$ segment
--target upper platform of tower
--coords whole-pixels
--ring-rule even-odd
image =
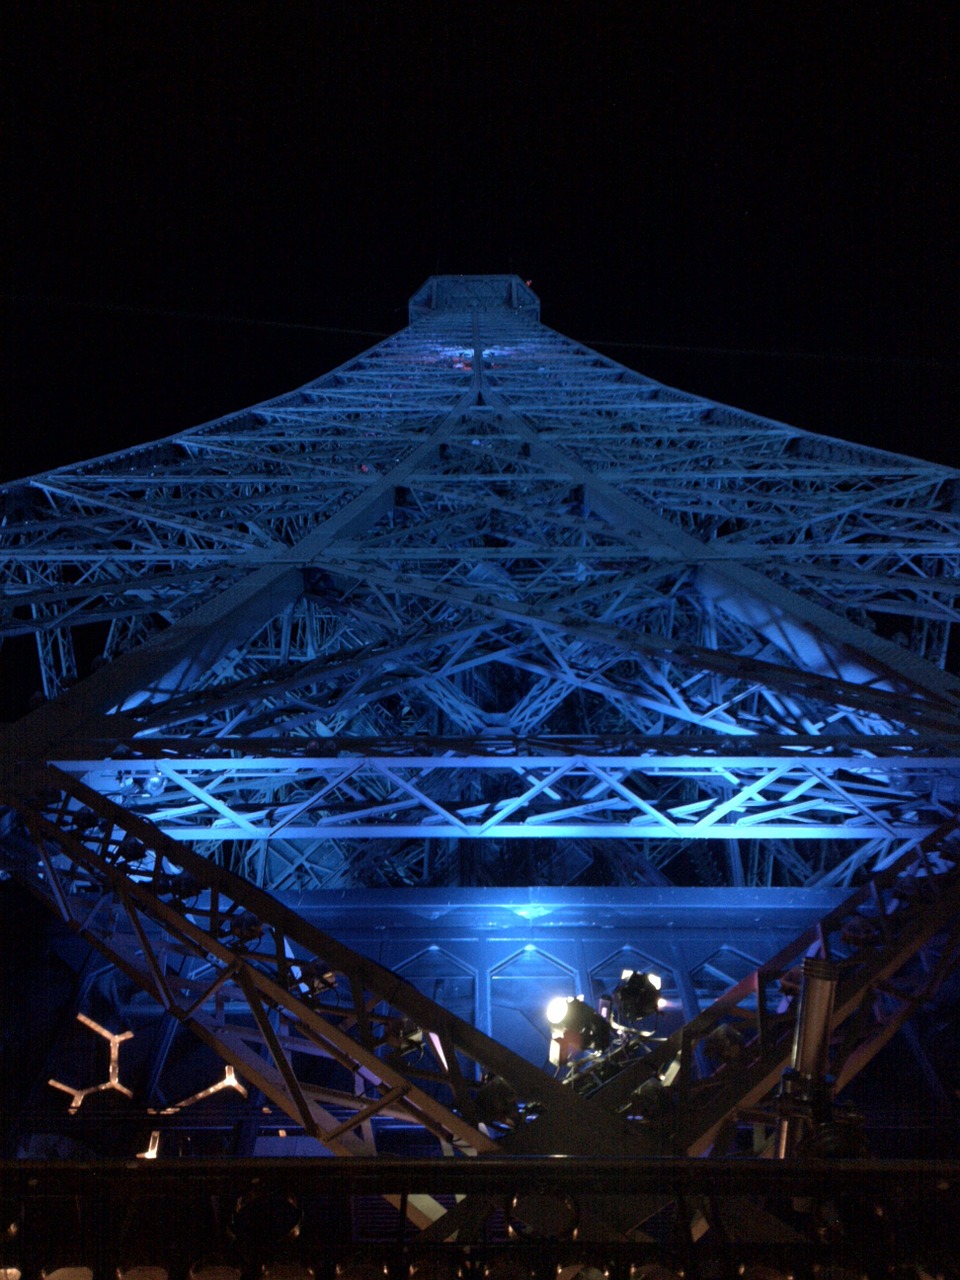
[[[411,298],[409,304],[409,317],[410,323],[425,316],[442,311],[501,310],[521,312],[539,321],[540,300],[527,283],[515,275],[437,275],[430,277]]]

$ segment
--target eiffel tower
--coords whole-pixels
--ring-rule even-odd
[[[900,930],[888,924],[844,1017],[876,982],[932,947],[941,978],[954,954],[942,940],[955,900],[960,684],[960,471],[788,427],[660,384],[544,326],[533,290],[516,276],[435,276],[412,296],[407,328],[290,394],[153,442],[5,486],[2,637],[35,636],[41,694],[32,712],[4,731],[2,867],[110,960],[111,1018],[103,971],[77,985],[81,1023],[65,1036],[111,1036],[111,1081],[122,1083],[125,1033],[149,1043],[129,1091],[153,1114],[153,1153],[168,1154],[190,1129],[188,1102],[214,1091],[213,1054],[228,1063],[218,1099],[246,1118],[229,1155],[511,1152],[642,1156],[711,1151],[740,1109],[766,1096],[784,1062],[783,1044],[706,1113],[688,1100],[713,1069],[700,1049],[680,1060],[679,1039],[731,987],[763,1023],[767,989],[825,937],[862,932],[872,903],[893,919],[906,883],[939,886]],[[544,1069],[551,1036],[542,1011],[549,995],[598,1001],[625,969],[657,971],[661,982],[658,1048],[604,1073],[589,1062],[562,1079]],[[685,1089],[671,1142],[629,1122],[636,1091],[657,1069],[658,1083]],[[193,1076],[176,1067],[178,1038],[193,1033],[207,1049]],[[47,1110],[87,1095],[61,1068]],[[425,1229],[443,1213],[435,1201],[410,1213]],[[22,1125],[5,1153],[36,1154]]]

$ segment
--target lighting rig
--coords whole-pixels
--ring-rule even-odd
[[[555,1067],[563,1067],[585,1055],[601,1056],[610,1051],[619,1055],[626,1049],[635,1052],[640,1042],[653,1038],[654,1030],[638,1025],[661,1012],[667,1001],[660,995],[663,980],[657,973],[623,969],[619,982],[611,994],[601,995],[597,1010],[587,1004],[582,994],[575,997],[554,997],[547,1005],[546,1018],[551,1027],[549,1062]]]
[[[546,1017],[552,1028],[549,1055],[551,1065],[560,1068],[583,1053],[601,1053],[610,1046],[614,1033],[608,1020],[586,1003],[582,994],[574,998],[556,997],[547,1004]]]
[[[610,997],[601,996],[601,1010],[609,1001],[610,1017],[615,1026],[623,1030],[631,1028],[662,1011],[666,1004],[665,998],[661,996],[662,978],[655,972],[640,972],[624,968],[619,982]]]

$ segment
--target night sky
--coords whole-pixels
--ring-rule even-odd
[[[808,428],[956,464],[958,221],[958,25],[945,4],[515,4],[511,5],[196,3],[36,4],[7,4],[8,200],[13,225],[3,287],[9,320],[3,381],[9,397],[2,474],[7,479],[176,431],[303,384],[404,324],[406,298],[434,271],[515,271],[534,281],[546,322],[661,380]]]

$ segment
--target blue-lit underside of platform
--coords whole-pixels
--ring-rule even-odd
[[[506,892],[489,890],[350,892],[334,895],[333,900],[301,898],[297,909],[313,923],[407,979],[434,1000],[541,1067],[547,1064],[550,1030],[543,1013],[550,997],[584,995],[592,1005],[616,986],[624,969],[657,972],[662,978],[663,1009],[655,1025],[659,1036],[674,1032],[842,901],[843,893],[836,890],[618,889],[547,889]]]
[[[489,1034],[535,1062],[544,1042],[542,991],[599,993],[633,955],[665,971],[672,1017],[687,1018],[862,882],[913,855],[928,857],[955,821],[960,793],[956,624],[960,615],[960,471],[799,431],[656,383],[543,326],[536,296],[516,277],[436,277],[411,299],[409,327],[299,390],[150,445],[33,477],[3,489],[1,636],[35,635],[44,703],[7,734],[5,792],[12,808],[63,848],[40,874],[56,902],[114,869],[157,896],[180,847],[272,894]],[[10,817],[10,867],[22,873],[25,835]],[[108,866],[74,875],[84,847]]]

